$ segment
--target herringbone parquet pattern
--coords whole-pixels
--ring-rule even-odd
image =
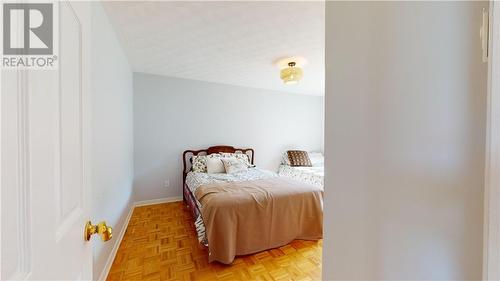
[[[140,207],[135,209],[107,279],[108,281],[131,280],[208,280],[212,281],[221,280],[321,280],[321,253],[322,241],[317,242],[297,240],[285,246],[250,255],[238,257],[231,265],[224,265],[218,262],[208,263],[208,251],[198,243],[194,227],[188,210],[183,206],[182,202],[176,202]]]

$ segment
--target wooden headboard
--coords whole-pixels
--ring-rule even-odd
[[[221,145],[219,146],[213,146],[206,149],[196,150],[188,150],[184,151],[182,156],[183,160],[183,181],[184,183],[187,173],[191,170],[192,162],[192,157],[199,155],[209,155],[215,153],[233,153],[240,152],[249,156],[250,162],[252,165],[254,162],[254,150],[250,148],[235,148],[232,146]]]

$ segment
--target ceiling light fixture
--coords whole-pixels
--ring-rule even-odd
[[[284,83],[284,84],[289,85],[293,85],[298,84],[299,80],[303,77],[303,72],[301,68],[296,66],[296,62],[292,61],[288,63],[288,67],[282,69],[280,73],[280,76]]]
[[[291,85],[298,84],[300,80],[301,80],[303,76],[303,72],[302,68],[307,64],[307,60],[305,58],[298,56],[294,56],[292,57],[282,57],[275,60],[273,64],[277,66],[280,70],[280,78],[282,79],[283,83],[287,85]]]

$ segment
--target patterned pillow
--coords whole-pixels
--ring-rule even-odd
[[[247,166],[251,166],[248,155],[243,153],[221,153],[222,157],[225,158],[235,158],[241,161],[247,165]]]
[[[248,170],[248,165],[239,159],[231,157],[226,157],[228,158],[221,158],[222,162],[223,162],[226,173],[229,174],[240,172]]]
[[[249,167],[253,166],[250,164],[249,157],[247,154],[239,153],[214,153],[209,155],[205,155],[193,156],[192,159],[192,171],[194,172],[207,173],[207,159],[212,158],[235,158],[239,160],[245,164]]]
[[[192,159],[192,171],[195,172],[206,172],[206,156],[204,155],[200,156],[193,156]]]
[[[290,166],[302,166],[311,167],[312,165],[307,152],[306,151],[294,150],[288,150],[287,153],[290,162]]]

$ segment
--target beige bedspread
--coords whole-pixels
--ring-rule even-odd
[[[282,246],[296,239],[316,240],[322,238],[322,226],[323,214],[322,210],[323,192],[321,188],[285,178],[277,177],[268,179],[241,182],[217,183],[202,185],[196,190],[195,195],[202,206],[201,211],[206,230],[210,254],[209,261],[215,260],[227,264],[231,263],[237,255],[244,255]]]

